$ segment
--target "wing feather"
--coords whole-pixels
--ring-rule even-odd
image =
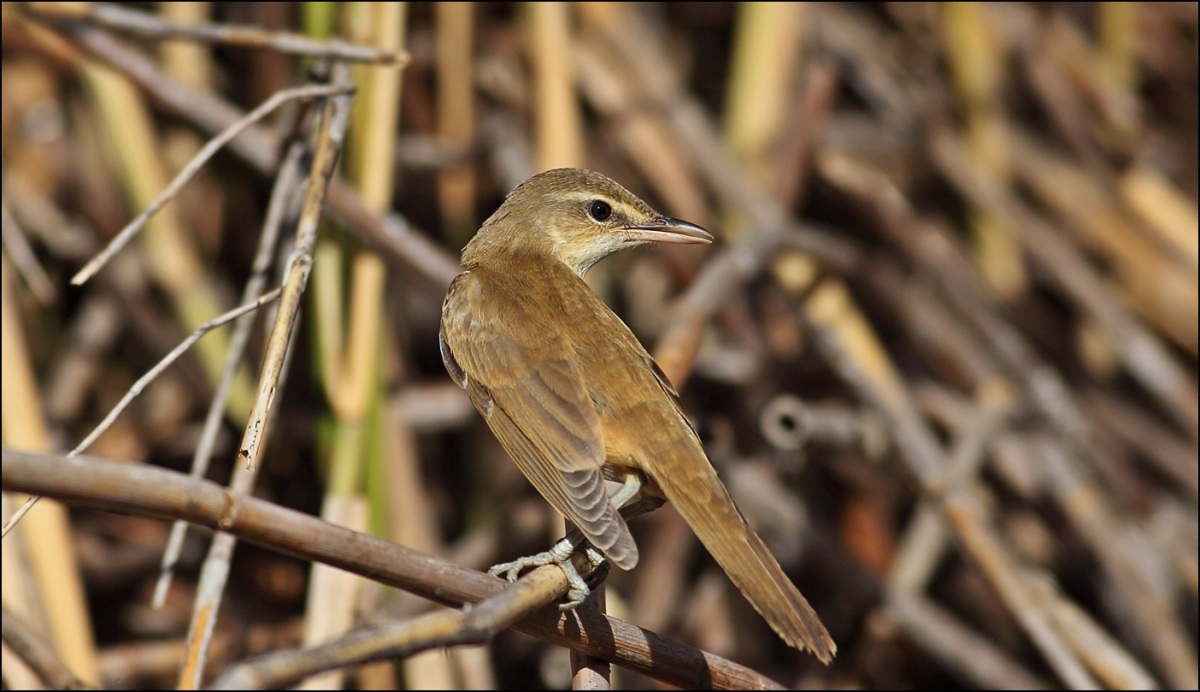
[[[602,469],[605,458],[605,445],[599,416],[588,393],[574,353],[555,330],[532,328],[522,332],[537,334],[538,344],[521,344],[503,321],[520,320],[533,328],[544,319],[511,295],[487,282],[487,272],[476,268],[457,277],[447,295],[440,336],[443,357],[454,380],[463,386],[508,454],[547,501],[579,528],[592,543],[622,569],[629,569],[637,563],[637,549],[624,521],[613,507],[604,484]],[[487,289],[488,301],[471,301],[474,305],[487,304],[494,309],[483,316],[462,309],[462,302]],[[548,357],[535,358],[536,354],[552,354]]]

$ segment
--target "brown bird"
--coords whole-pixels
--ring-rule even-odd
[[[451,284],[443,306],[440,340],[443,361],[454,382],[463,387],[507,452],[547,501],[578,528],[588,541],[621,569],[632,569],[638,561],[638,549],[618,509],[634,503],[670,501],[745,597],[791,647],[810,650],[823,662],[830,663],[837,649],[821,621],[735,506],[712,466],[672,387],[629,329],[582,280],[589,267],[613,252],[649,242],[708,243],[713,237],[694,224],[664,216],[613,181],[595,172],[558,168],[535,176],[516,187],[462,251],[463,271]],[[605,478],[624,484],[610,495]],[[569,558],[570,546],[554,562]]]

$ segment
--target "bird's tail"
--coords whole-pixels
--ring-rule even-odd
[[[786,575],[766,546],[741,515],[710,463],[705,457],[700,465],[689,459],[687,463],[667,464],[667,468],[689,470],[657,476],[653,479],[734,584],[787,644],[802,650],[807,649],[825,664],[829,664],[836,653],[836,646],[816,613]],[[685,445],[673,445],[667,453],[704,453]]]

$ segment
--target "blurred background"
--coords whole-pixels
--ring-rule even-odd
[[[284,204],[282,238],[263,243],[289,142],[311,138],[313,106],[289,100],[215,155],[112,261],[81,287],[70,279],[158,195],[215,134],[277,93],[329,75],[329,50],[289,49],[299,34],[323,45],[373,46],[380,52],[350,67],[356,98],[256,479],[254,495],[478,569],[547,548],[563,524],[508,459],[442,366],[436,340],[442,300],[462,247],[513,186],[535,172],[565,165],[602,171],[665,213],[706,226],[718,239],[710,248],[643,248],[602,262],[587,279],[637,334],[671,378],[735,501],[827,624],[840,652],[830,668],[784,645],[746,603],[669,506],[632,523],[643,561],[607,578],[609,614],[755,669],[787,687],[1197,687],[1197,5],[1193,3],[680,3],[175,3],[126,5],[3,4],[3,435],[6,448],[67,452],[89,435],[136,381],[202,323],[253,298],[285,277],[299,204]],[[162,521],[64,508],[43,501],[4,542],[4,609],[23,620],[81,679],[106,686],[156,688],[178,684],[202,566],[220,560],[227,575],[203,681],[245,657],[321,640],[363,622],[409,617],[435,606],[399,591],[246,544],[215,549],[211,531],[188,530],[169,585],[158,577],[171,527]],[[154,379],[87,449],[87,454],[188,471],[200,449],[207,479],[230,483],[274,317],[269,311],[244,326],[245,352],[213,406],[234,328],[216,329]],[[566,650],[506,631],[490,644],[347,669],[314,684],[363,688],[566,688],[572,681]],[[5,644],[5,687],[38,684]],[[654,680],[615,670],[614,687],[647,687]],[[25,499],[4,496],[5,519]]]

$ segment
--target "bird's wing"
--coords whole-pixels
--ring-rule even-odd
[[[481,270],[472,270],[456,279],[447,295],[439,337],[444,363],[456,382],[465,389],[506,451],[548,502],[581,530],[591,543],[622,569],[629,569],[637,563],[637,548],[624,521],[613,507],[606,490],[602,470],[605,448],[600,419],[586,388],[575,357],[565,340],[553,329],[525,329],[522,333],[536,333],[536,356],[531,345],[518,341],[511,326],[514,320],[540,319],[527,313],[529,308],[489,292],[488,301],[470,301],[470,294],[480,290]],[[489,305],[487,312],[462,309],[467,302]]]
[[[684,422],[694,438],[699,442],[699,436],[692,421],[683,407],[677,390],[653,358],[648,353],[644,353],[644,360],[647,366],[654,374],[657,382],[667,398],[672,404],[679,418]]]

